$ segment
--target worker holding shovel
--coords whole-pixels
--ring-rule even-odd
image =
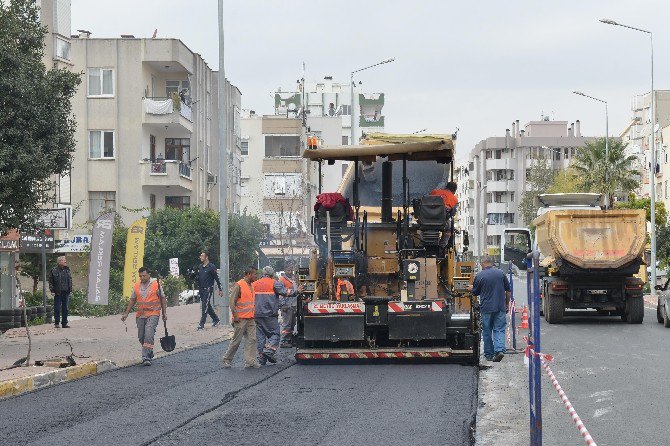
[[[126,310],[121,318],[124,322],[135,304],[139,304],[136,314],[139,341],[142,346],[142,363],[147,366],[150,366],[154,355],[153,351],[155,334],[161,310],[163,321],[167,320],[166,310],[167,304],[165,296],[157,279],[152,279],[147,268],[142,267],[138,270],[140,279],[133,288],[132,294]]]

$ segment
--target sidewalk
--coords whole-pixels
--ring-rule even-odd
[[[96,318],[74,320],[69,323],[71,329],[56,328],[52,325],[30,326],[32,342],[31,362],[70,355],[70,347],[66,344],[55,345],[66,340],[71,343],[78,366],[61,369],[43,366],[20,367],[0,372],[0,399],[59,382],[97,373],[112,368],[140,363],[140,346],[138,341],[134,312],[126,320],[127,330],[119,315]],[[196,331],[200,315],[200,304],[194,304],[168,308],[168,329],[170,334],[176,336],[176,352],[202,345],[218,342],[229,339],[232,333],[230,327],[211,327],[209,320],[204,331]],[[9,366],[27,354],[28,342],[25,328],[14,328],[0,335],[0,369]],[[157,330],[155,340],[155,357],[160,357],[169,354],[161,350],[159,338],[165,335],[161,322]],[[34,380],[25,378],[47,375]]]

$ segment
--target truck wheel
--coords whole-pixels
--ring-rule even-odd
[[[626,311],[626,321],[630,324],[639,324],[643,322],[644,314],[644,300],[640,297],[630,298],[630,296],[627,300]]]
[[[545,317],[548,323],[553,324],[557,324],[562,323],[564,314],[564,296],[560,295],[547,295],[543,298],[547,300],[546,307]]]

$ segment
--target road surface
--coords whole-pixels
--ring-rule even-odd
[[[79,445],[102,444],[145,445],[224,444],[247,445],[348,445],[358,444],[383,445],[470,445],[472,425],[476,408],[477,368],[457,364],[430,364],[296,365],[289,356],[292,351],[283,350],[280,364],[256,370],[241,370],[241,350],[232,369],[223,370],[220,359],[228,343],[221,343],[178,353],[156,360],[151,367],[133,366],[26,394],[0,402],[0,427],[5,445]]]

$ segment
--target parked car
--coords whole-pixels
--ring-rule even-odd
[[[179,305],[186,305],[200,302],[199,294],[199,290],[189,290],[184,291],[180,293],[179,298]]]

